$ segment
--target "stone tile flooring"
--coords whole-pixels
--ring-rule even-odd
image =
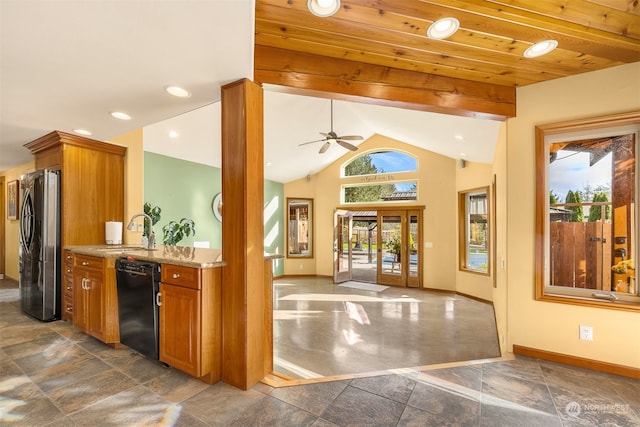
[[[222,383],[210,386],[126,349],[115,350],[77,331],[66,322],[41,323],[20,312],[16,282],[0,279],[0,426],[93,426],[189,426],[453,426],[640,426],[640,381],[527,358],[480,364],[471,364],[427,370],[400,369],[385,375],[286,387],[274,388],[262,383],[245,392]]]

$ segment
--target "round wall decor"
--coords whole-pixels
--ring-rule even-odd
[[[214,196],[212,203],[212,210],[215,217],[220,221],[222,221],[222,195],[223,194],[219,193],[218,194]]]

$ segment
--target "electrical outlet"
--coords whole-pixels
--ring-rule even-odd
[[[302,264],[300,264],[299,267],[300,270],[304,269],[304,265]]]
[[[589,326],[580,325],[580,340],[593,341],[593,327]]]

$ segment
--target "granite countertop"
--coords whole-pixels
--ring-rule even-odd
[[[220,249],[198,248],[183,246],[169,246],[157,245],[155,249],[151,250],[133,245],[89,245],[85,246],[67,246],[65,249],[77,254],[85,255],[103,258],[117,258],[130,257],[136,260],[171,264],[199,268],[209,268],[220,267],[226,264],[222,259],[222,252]]]
[[[169,246],[157,245],[154,250],[149,250],[136,245],[87,245],[85,246],[67,246],[65,249],[77,254],[85,255],[103,258],[114,258],[131,257],[136,260],[155,262],[199,268],[212,268],[224,266],[225,262],[222,259],[222,249],[198,248],[183,246]],[[265,260],[270,260],[283,258],[283,255],[277,254],[265,254]]]

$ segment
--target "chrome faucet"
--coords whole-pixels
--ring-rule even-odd
[[[135,227],[135,223],[134,221],[136,217],[143,216],[148,220],[149,228],[147,235],[147,249],[155,249],[155,235],[153,231],[153,225],[152,220],[150,216],[144,213],[140,213],[132,216],[126,230],[134,231]]]

